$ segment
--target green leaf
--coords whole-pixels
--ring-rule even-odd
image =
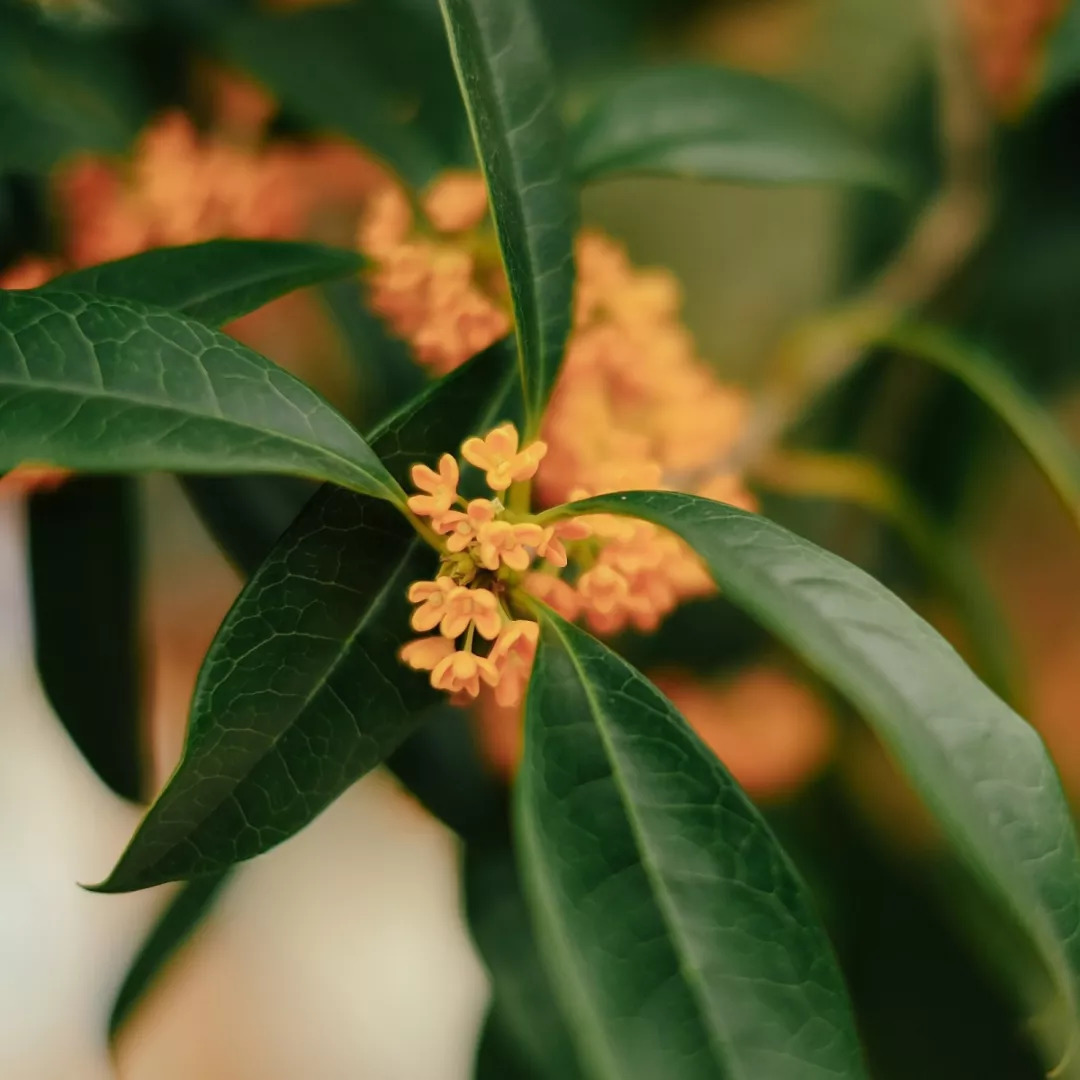
[[[489,973],[492,989],[492,1000],[477,1060],[477,1077],[489,1076],[494,1080],[504,1080],[513,1062],[516,1072],[533,1080],[578,1080],[582,1075],[565,1021],[555,1001],[554,992],[539,955],[526,902],[519,883],[512,847],[507,836],[503,842],[471,843],[466,847],[462,872],[466,915],[474,942]],[[499,1067],[489,1061],[498,1053]]]
[[[1050,414],[1022,388],[1002,366],[984,352],[943,331],[932,327],[908,325],[891,332],[881,339],[881,343],[922,359],[955,376],[983,401],[1010,430],[1048,481],[1070,517],[1080,528],[1080,461],[1075,450]]]
[[[97,775],[122,797],[135,801],[143,797],[144,762],[141,741],[140,615],[138,601],[140,570],[138,503],[133,481],[123,477],[76,477],[53,492],[36,493],[29,501],[29,545],[32,574],[35,651],[40,680],[61,722]]]
[[[153,987],[169,962],[179,953],[216,902],[231,876],[227,873],[184,883],[170,900],[145,940],[128,970],[115,1000],[109,1020],[109,1037],[115,1037],[143,998]]]
[[[423,186],[442,165],[439,149],[417,122],[420,106],[443,108],[450,97],[451,78],[438,79],[439,68],[447,66],[445,55],[420,46],[425,40],[421,21],[402,21],[388,46],[386,33],[373,37],[373,25],[385,4],[344,4],[282,14],[243,11],[231,15],[216,25],[214,43],[224,56],[264,83],[287,108],[316,127],[344,133],[390,164],[411,186]],[[397,70],[404,68],[407,57],[418,77],[408,89],[379,71],[379,63],[393,47],[397,43]],[[419,103],[415,97],[421,78],[436,82],[440,92],[427,92]],[[412,49],[400,47],[406,41]]]
[[[320,489],[246,585],[212,643],[197,681],[184,757],[100,891],[130,891],[169,880],[218,873],[234,863],[258,855],[300,830],[362,775],[383,761],[419,723],[422,713],[441,699],[422,674],[408,669],[397,660],[398,647],[409,638],[406,586],[433,573],[434,555],[400,514],[380,501],[328,486]],[[373,443],[399,478],[415,460],[431,462],[468,436],[491,391],[505,378],[506,352],[495,346],[427,390],[373,434]]]
[[[595,1080],[715,1080],[721,1078],[821,1080],[865,1076],[844,983],[806,888],[762,817],[717,759],[653,685],[603,644],[552,613],[542,610],[540,640],[526,702],[525,750],[516,789],[517,833],[525,885],[552,976],[587,1072]]]
[[[976,661],[976,666],[990,687],[1015,706],[1022,700],[1022,676],[1005,616],[976,564],[962,543],[927,513],[900,479],[871,459],[848,454],[805,451],[779,451],[755,469],[753,479],[769,490],[791,496],[850,501],[889,521],[956,607]]]
[[[55,291],[0,293],[0,470],[31,460],[89,472],[165,470],[217,473],[252,472],[304,475],[334,482],[383,499],[401,500],[400,489],[358,433],[337,412],[306,385],[230,337],[185,317],[128,301]]]
[[[215,327],[238,318],[291,291],[331,279],[358,273],[364,261],[354,252],[312,244],[281,241],[221,239],[187,246],[158,248],[122,259],[74,271],[51,281],[41,291],[81,292],[117,297],[167,309]]]
[[[1050,38],[1043,56],[1032,55],[1029,66],[1040,75],[1039,97],[1045,100],[1074,85],[1080,77],[1080,4],[1075,0],[1065,0],[1055,28]]]
[[[553,75],[529,0],[440,0],[457,74],[469,117],[476,149],[487,182],[496,229],[511,292],[529,431],[536,430],[544,404],[555,382],[570,328],[574,275],[573,242],[579,214],[577,196],[567,172],[564,134],[558,112]]]
[[[701,555],[718,585],[730,601],[748,611],[853,703],[885,744],[953,842],[957,853],[1003,915],[1037,954],[1053,986],[1053,999],[1045,1002],[1045,1011],[1065,1017],[1076,1038],[1077,974],[1080,970],[1080,852],[1058,776],[1038,734],[978,680],[944,639],[889,591],[860,570],[764,518],[700,498],[672,493],[640,492],[601,496],[559,509],[558,514],[619,513],[651,521],[676,533]]]
[[[787,184],[845,184],[894,189],[901,185],[894,170],[825,106],[792,87],[755,74],[724,68],[686,65],[648,70],[621,77],[595,102],[570,133],[574,174],[584,183],[625,174],[669,175],[688,179]]]
[[[123,152],[134,138],[147,115],[146,99],[134,53],[122,39],[96,33],[73,33],[43,24],[32,11],[8,4],[0,14],[4,26],[0,38],[0,169],[45,173],[63,159],[85,151]]]

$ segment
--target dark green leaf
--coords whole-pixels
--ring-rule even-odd
[[[71,33],[43,24],[28,7],[7,5],[0,14],[3,24],[0,33],[0,168],[45,173],[59,161],[77,153],[92,150],[118,152],[126,149],[146,117],[145,96],[132,52],[120,41],[103,34]]]
[[[975,658],[977,668],[993,690],[1015,706],[1022,698],[1022,677],[1007,621],[978,566],[964,546],[921,506],[898,478],[866,456],[782,450],[755,469],[754,480],[768,490],[798,497],[849,501],[890,521],[955,607]]]
[[[43,291],[81,292],[112,296],[164,308],[216,327],[240,317],[295,289],[360,272],[363,260],[354,252],[317,245],[282,241],[221,239],[182,247],[158,248],[127,258],[67,273],[47,284]]]
[[[1080,528],[1080,463],[1077,453],[1052,416],[1015,381],[1006,369],[984,352],[941,330],[931,327],[909,325],[884,336],[883,343],[920,358],[955,376],[983,401],[1010,430],[1048,481],[1070,517]]]
[[[423,104],[415,99],[419,79],[407,90],[378,69],[390,49],[383,34],[380,43],[372,38],[372,25],[384,3],[340,5],[282,14],[243,11],[220,22],[215,43],[225,56],[265,84],[288,109],[315,126],[346,134],[389,163],[410,184],[421,187],[441,168],[440,153],[416,122],[419,103],[438,108],[452,100],[450,78],[442,80],[441,93],[426,95]],[[431,78],[446,61],[445,54],[421,49],[423,26],[418,20],[410,27],[408,23],[396,33],[401,71],[401,42],[410,43],[413,69]],[[419,64],[420,55],[427,57],[427,64]]]
[[[569,506],[564,513],[613,512],[649,520],[678,534],[702,556],[728,600],[746,609],[855,705],[891,752],[951,839],[959,855],[1002,913],[1037,953],[1053,986],[1054,999],[1045,1002],[1045,1011],[1063,1016],[1076,1038],[1077,974],[1080,970],[1080,852],[1059,779],[1039,735],[974,676],[951,647],[927,624],[869,575],[762,517],[696,497],[658,491],[601,496]]]
[[[519,884],[512,847],[507,843],[469,843],[464,856],[463,879],[466,914],[473,939],[489,974],[492,986],[492,1001],[477,1062],[477,1079],[504,1080],[511,1068],[529,1080],[578,1080],[582,1075],[564,1018],[559,1010],[535,942],[529,912]],[[497,1052],[501,1071],[495,1071],[495,1062],[488,1063]]]
[[[366,443],[344,419],[306,385],[230,337],[185,317],[127,301],[60,292],[0,292],[0,470],[31,460],[90,472],[152,470],[228,473],[245,471],[313,476],[385,499],[400,500],[400,490]]]
[[[226,873],[184,883],[171,899],[145,940],[131,965],[119,990],[109,1020],[109,1034],[114,1037],[131,1015],[135,1007],[156,982],[165,967],[184,946],[217,900],[230,875]]]
[[[691,179],[762,183],[806,184],[833,183],[897,188],[896,173],[827,108],[792,87],[752,73],[716,67],[682,66],[644,71],[623,77],[598,99],[571,133],[573,167],[582,182],[631,173],[675,176]]]
[[[228,560],[245,575],[253,573],[317,489],[316,484],[293,477],[248,475],[244,476],[216,476],[182,475],[179,479],[185,494],[205,527]]]
[[[1080,4],[1075,0],[1065,0],[1064,5],[1057,5],[1061,12],[1056,26],[1047,46],[1044,56],[1035,55],[1030,58],[1030,65],[1041,77],[1039,91],[1040,97],[1049,98],[1075,84],[1080,78]]]
[[[594,637],[543,610],[540,641],[526,703],[525,749],[516,790],[517,830],[524,881],[551,974],[587,1072],[596,1080],[673,1080],[854,1078],[865,1076],[845,987],[806,888],[761,816],[721,764],[653,685]]]
[[[529,0],[440,0],[459,81],[469,116],[477,152],[487,180],[495,224],[513,302],[526,410],[530,430],[538,426],[543,405],[555,382],[570,327],[574,277],[573,240],[579,213],[576,193],[567,172],[564,137],[556,101],[554,79]]]
[[[398,512],[377,500],[328,486],[321,488],[252,577],[221,626],[205,660],[196,687],[184,756],[101,891],[127,891],[174,879],[219,872],[238,861],[258,855],[300,830],[349,786],[394,751],[439,697],[422,675],[399,664],[396,651],[409,636],[407,584],[431,576],[435,557]],[[505,376],[507,353],[498,345],[433,386],[374,433],[373,441],[395,475],[403,478],[412,461],[432,461],[469,435],[489,396]]]
[[[42,684],[62,724],[99,777],[121,796],[134,800],[144,796],[142,781],[144,764],[140,735],[141,695],[138,598],[139,562],[137,498],[132,480],[119,477],[82,477],[71,480],[54,492],[35,494],[30,500],[29,515],[36,661]]]

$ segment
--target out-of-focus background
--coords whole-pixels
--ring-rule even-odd
[[[76,886],[104,877],[141,814],[93,773],[54,714],[80,714],[70,640],[40,661],[48,695],[35,674],[32,588],[41,627],[65,626],[84,647],[80,664],[119,672],[111,701],[139,718],[146,769],[141,800],[158,790],[177,761],[198,664],[241,583],[172,479],[156,476],[117,488],[79,477],[51,490],[0,489],[0,1075],[11,1080],[248,1080],[466,1080],[489,1005],[488,979],[462,916],[461,843],[383,771],[364,779],[302,834],[235,873],[189,940],[109,1039],[116,995],[142,942],[175,890],[119,897],[91,895]],[[956,265],[927,296],[929,315],[988,348],[1080,438],[1075,345],[1080,324],[1080,205],[1076,133],[1080,98],[1048,43],[1072,13],[1067,3],[1030,0],[536,0],[571,109],[620,66],[679,59],[728,65],[788,81],[829,105],[905,174],[907,197],[833,186],[747,186],[622,178],[585,191],[585,221],[624,242],[635,264],[667,266],[682,284],[685,320],[705,361],[752,395],[766,384],[780,340],[887,266],[949,172],[949,123],[973,171],[970,196],[989,208]],[[428,0],[244,4],[233,0],[2,0],[0,29],[0,285],[31,288],[60,271],[153,247],[227,235],[314,238],[346,246],[382,172],[362,143],[372,85],[393,82],[401,123],[461,134],[454,93],[413,101],[408,79],[443,75],[446,61]],[[839,947],[876,1077],[1022,1078],[1041,1075],[1006,993],[940,901],[950,894],[950,865],[920,809],[871,739],[806,675],[739,619],[709,631],[700,664],[683,646],[699,632],[690,609],[636,655],[764,807],[812,882]],[[1080,793],[1080,541],[1037,473],[981,406],[946,378],[882,355],[828,395],[802,433],[806,442],[869,454],[899,474],[966,566],[982,573],[1005,619],[983,629],[1009,658],[1025,713],[1047,739],[1073,799]],[[365,426],[422,383],[423,374],[371,315],[356,281],[295,294],[239,322],[231,332],[300,375]],[[863,510],[762,491],[764,510],[868,567],[970,649],[946,596],[881,519]],[[130,647],[72,576],[81,566],[136,613],[139,682],[125,681]],[[396,48],[344,41],[315,9],[358,9]],[[941,17],[970,97],[959,120],[942,106]],[[513,769],[514,729],[475,724],[491,777]],[[131,763],[116,761],[112,787],[125,790]],[[305,494],[276,509],[279,529]],[[136,528],[113,536],[108,523],[122,518]]]

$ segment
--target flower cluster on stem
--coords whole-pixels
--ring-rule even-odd
[[[538,635],[537,623],[520,615],[528,610],[522,600],[531,568],[538,562],[556,570],[568,564],[567,544],[587,538],[587,526],[574,520],[544,527],[529,515],[513,513],[503,502],[517,485],[525,485],[525,494],[548,448],[541,440],[520,447],[518,432],[512,424],[503,424],[481,437],[468,438],[461,447],[462,460],[482,472],[492,497],[467,499],[457,491],[461,481],[461,463],[450,453],[443,454],[435,469],[419,463],[411,471],[416,493],[407,500],[411,512],[428,523],[441,548],[442,558],[434,580],[413,582],[407,595],[414,608],[410,625],[420,633],[438,632],[405,644],[400,658],[412,668],[429,672],[432,685],[464,701],[478,696],[483,686],[491,687],[499,704],[512,705],[520,701],[530,671]]]

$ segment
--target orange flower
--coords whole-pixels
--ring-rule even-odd
[[[470,651],[458,651],[446,656],[434,667],[431,677],[431,686],[453,693],[464,693],[473,698],[479,695],[481,680],[493,688],[499,682],[499,673],[489,658],[477,656]]]
[[[64,268],[59,260],[36,256],[28,256],[4,271],[0,276],[0,288],[10,290],[24,290],[37,288],[62,272]]]
[[[518,571],[527,571],[534,554],[529,549],[537,546],[543,538],[544,531],[540,526],[533,523],[512,524],[505,521],[494,521],[480,527],[477,535],[479,563],[486,569],[496,572],[501,564]]]
[[[499,677],[494,689],[497,702],[502,706],[515,705],[521,701],[530,676],[538,639],[539,629],[537,622],[516,619],[504,627],[488,658],[497,666]]]
[[[519,440],[517,430],[513,424],[505,424],[488,433],[484,438],[474,437],[466,440],[462,447],[462,456],[475,467],[485,470],[485,481],[493,491],[503,491],[515,482],[531,479],[536,473],[540,463],[547,451],[546,444],[537,440],[519,452]]]
[[[440,632],[448,638],[457,638],[472,623],[484,638],[491,640],[497,637],[502,626],[502,618],[496,596],[489,589],[457,587],[449,594]]]
[[[488,200],[486,185],[482,176],[474,171],[455,170],[446,172],[436,179],[423,197],[422,206],[425,215],[436,230],[446,233],[465,232],[478,226],[487,214]]]
[[[542,538],[536,549],[537,556],[545,559],[554,566],[561,568],[567,566],[568,558],[563,541],[575,541],[587,538],[590,534],[589,526],[579,519],[571,519],[544,528]]]
[[[435,529],[442,534],[449,534],[445,545],[449,551],[455,553],[463,551],[475,540],[481,527],[495,521],[496,511],[494,503],[486,499],[474,499],[469,502],[465,512],[457,511],[450,511],[440,517]]]
[[[417,515],[438,518],[449,511],[457,496],[457,487],[459,480],[459,468],[455,458],[447,453],[440,458],[438,472],[422,464],[413,465],[411,475],[414,486],[427,494],[409,496],[407,503],[410,509]]]
[[[582,607],[581,597],[572,586],[555,575],[542,573],[529,573],[525,579],[524,586],[529,593],[549,606],[568,621],[575,621],[581,613]]]
[[[392,255],[395,250],[404,244],[412,226],[412,212],[407,197],[401,188],[395,185],[385,185],[371,197],[366,211],[359,224],[357,236],[357,244],[360,250],[373,257],[384,258]]]
[[[412,603],[421,605],[412,613],[411,624],[413,629],[423,632],[433,629],[447,618],[449,610],[448,603],[449,597],[458,587],[455,581],[447,576],[441,576],[433,581],[421,581],[413,583],[408,590],[408,599]],[[454,633],[448,637],[457,637]]]
[[[432,670],[455,651],[455,646],[453,641],[444,637],[433,636],[412,641],[402,647],[399,654],[401,660],[415,670]]]
[[[602,615],[612,615],[621,609],[625,604],[630,592],[626,577],[609,565],[600,564],[582,574],[578,582],[578,591],[584,602],[594,611]]]
[[[60,486],[74,473],[70,470],[50,465],[36,465],[27,463],[16,467],[0,477],[0,498],[18,495],[27,495],[37,492],[54,490]]]

